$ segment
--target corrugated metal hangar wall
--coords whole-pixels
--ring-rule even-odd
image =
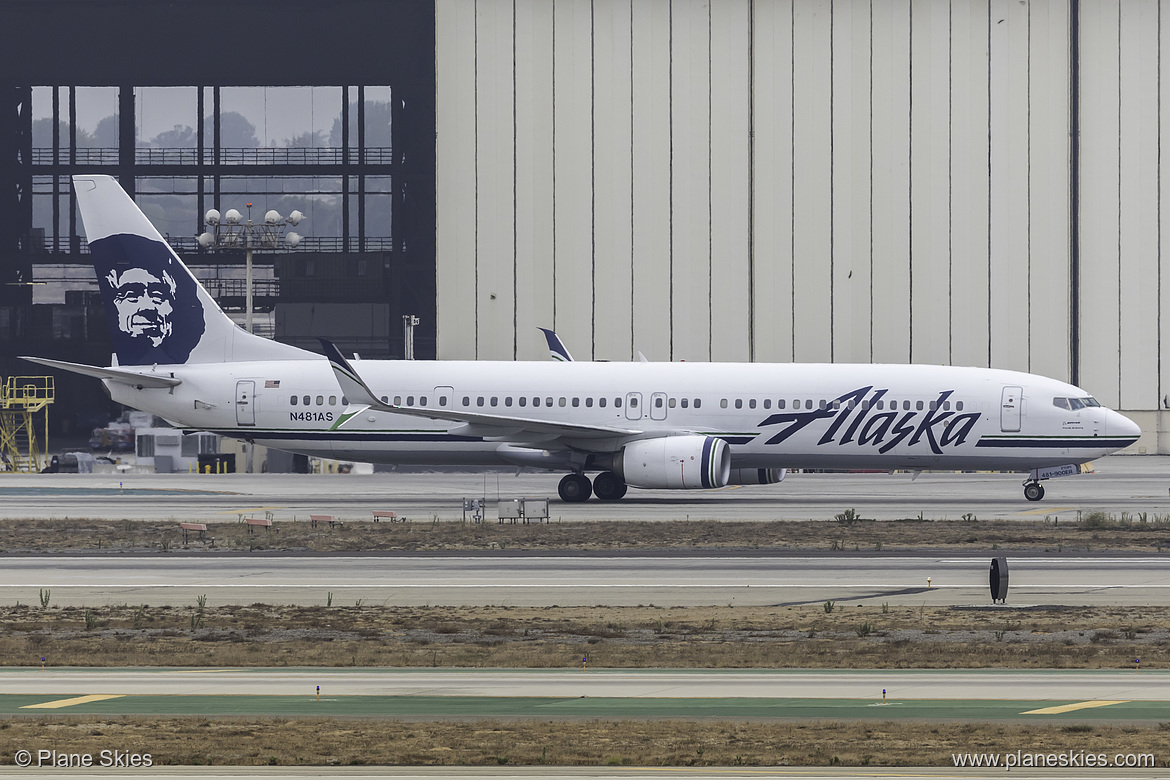
[[[1159,141],[1170,134],[1170,78],[1162,82],[1170,8],[1154,0],[920,0],[881,2],[834,0],[437,0],[438,353],[441,358],[542,359],[548,355],[536,326],[555,327],[577,359],[721,360],[949,363],[1019,369],[1076,381],[1109,406],[1130,411],[1147,432],[1139,448],[1167,451],[1159,439],[1170,361],[1162,361],[1170,302],[1161,285],[1160,243],[1170,227],[1159,196],[1170,189],[1170,165],[1163,169]]]

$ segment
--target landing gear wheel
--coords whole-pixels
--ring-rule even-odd
[[[592,493],[592,487],[588,478],[580,474],[573,473],[563,477],[559,484],[558,491],[561,499],[567,503],[577,503],[587,501]]]
[[[593,481],[593,492],[601,501],[615,501],[620,499],[626,494],[627,486],[614,472],[606,471],[598,474]]]
[[[1043,500],[1045,493],[1045,491],[1042,485],[1038,482],[1029,482],[1024,485],[1024,495],[1027,500],[1033,502]]]

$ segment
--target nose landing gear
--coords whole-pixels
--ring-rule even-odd
[[[1044,486],[1038,481],[1030,480],[1024,483],[1024,495],[1027,500],[1034,502],[1042,500],[1045,494]]]

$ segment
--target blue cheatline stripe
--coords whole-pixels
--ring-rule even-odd
[[[253,439],[290,440],[357,441],[410,442],[482,442],[483,438],[451,435],[442,433],[355,433],[327,430],[277,431],[233,429],[229,430],[212,430],[211,433],[231,438],[244,436]]]
[[[1137,441],[1137,437],[1114,438],[1098,437],[1067,439],[1026,438],[997,438],[983,437],[976,443],[975,447],[1032,448],[1052,449],[1063,448],[1098,448],[1125,447]]]

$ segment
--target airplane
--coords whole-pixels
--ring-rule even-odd
[[[185,432],[209,431],[311,456],[393,464],[480,466],[506,465],[565,472],[557,491],[565,502],[621,499],[628,489],[709,489],[780,482],[789,468],[911,470],[999,470],[1027,472],[1023,495],[1031,502],[1044,498],[1043,480],[1080,472],[1080,465],[1135,443],[1140,427],[1123,415],[1100,405],[1087,391],[1058,380],[1010,370],[930,365],[571,361],[541,362],[349,360],[329,341],[322,342],[326,356],[249,334],[228,318],[116,181],[102,174],[72,177],[116,351],[110,367],[99,367],[29,356],[36,363],[100,379],[114,401],[158,415]]]

